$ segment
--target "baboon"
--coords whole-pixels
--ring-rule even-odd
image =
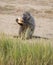
[[[22,17],[21,18],[17,18],[16,21],[20,26],[19,33],[19,35],[20,37],[28,39],[31,38],[34,32],[35,27],[35,23],[34,19],[30,13],[28,12],[24,12]]]

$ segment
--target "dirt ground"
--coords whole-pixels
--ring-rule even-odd
[[[35,30],[33,35],[38,37],[41,36],[39,37],[53,38],[53,0],[0,0],[0,33],[4,33],[8,35],[18,35],[19,26],[15,21],[16,18],[22,16],[22,14],[24,11],[28,11],[34,16],[35,22],[36,25]]]

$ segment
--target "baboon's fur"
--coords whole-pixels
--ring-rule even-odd
[[[33,22],[35,22],[33,17],[32,16],[29,12],[24,12],[22,18],[17,18],[16,21],[20,26],[19,32],[19,36],[23,38],[28,38],[26,39],[31,38],[35,28],[35,23]]]

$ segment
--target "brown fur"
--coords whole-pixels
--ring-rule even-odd
[[[16,21],[20,26],[19,32],[19,36],[23,38],[31,38],[34,31],[35,27],[34,19],[33,18],[29,12],[25,12],[24,11],[23,16],[22,18],[17,18]]]

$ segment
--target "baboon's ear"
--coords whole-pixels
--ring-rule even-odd
[[[18,22],[18,18],[17,17],[16,22]]]

